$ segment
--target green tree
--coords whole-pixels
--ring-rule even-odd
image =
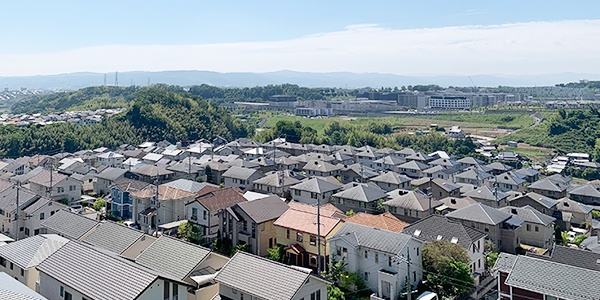
[[[468,255],[464,249],[456,244],[444,241],[435,241],[430,243],[426,243],[423,248],[423,268],[426,280],[426,284],[430,290],[435,292],[444,297],[448,297],[463,296],[469,293],[473,285],[474,281],[469,264],[469,259]]]
[[[177,233],[183,240],[196,244],[200,244],[201,240],[201,238],[200,229],[189,222],[183,222],[185,223],[181,223],[178,227]]]
[[[327,299],[330,300],[344,300],[346,299],[345,294],[340,288],[333,285],[328,285],[327,288]]]
[[[268,249],[268,258],[274,261],[280,262],[283,263],[284,261],[285,255],[285,251],[283,246],[275,246],[273,247]]]
[[[496,262],[498,258],[499,254],[498,252],[491,252],[487,254],[486,259],[486,268],[489,272],[492,269]]]
[[[99,211],[106,206],[106,201],[101,198],[97,198],[94,203],[93,206],[96,211]]]
[[[576,246],[580,246],[580,245],[587,237],[587,236],[582,234],[577,236],[573,239],[572,243],[578,245]]]

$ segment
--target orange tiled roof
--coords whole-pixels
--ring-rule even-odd
[[[389,212],[384,213],[379,215],[374,215],[366,213],[360,212],[346,219],[347,222],[349,222],[376,228],[397,232],[402,232],[404,228],[410,225],[410,224],[400,220]]]

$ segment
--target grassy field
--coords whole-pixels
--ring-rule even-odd
[[[533,124],[533,119],[529,115],[524,113],[506,114],[474,114],[448,114],[426,115],[404,115],[380,117],[373,117],[369,118],[363,117],[352,118],[346,117],[308,118],[296,116],[274,115],[265,115],[261,117],[268,119],[263,126],[271,129],[279,120],[295,121],[299,121],[305,126],[309,126],[321,133],[327,124],[331,122],[336,121],[343,123],[349,122],[358,126],[367,125],[372,122],[387,123],[400,132],[407,131],[411,131],[428,128],[433,122],[441,127],[460,126],[468,133],[478,133],[478,131],[488,131],[501,128],[519,129],[527,127]]]
[[[504,150],[508,151],[512,151],[520,155],[528,157],[532,160],[540,162],[546,160],[548,155],[552,154],[553,149],[538,147],[531,146],[524,144],[520,143],[518,148],[510,147],[505,147]]]

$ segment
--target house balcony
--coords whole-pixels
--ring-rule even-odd
[[[250,244],[251,238],[251,234],[247,232],[241,231],[239,231],[238,234],[238,240],[241,242],[248,244]]]

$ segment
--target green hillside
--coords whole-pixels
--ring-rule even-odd
[[[0,126],[0,156],[17,157],[22,155],[45,154],[51,154],[63,151],[71,152],[83,149],[90,149],[103,146],[113,148],[125,143],[136,144],[150,140],[156,141],[167,140],[171,142],[184,141],[192,141],[202,138],[211,139],[217,135],[230,139],[247,136],[252,129],[234,117],[230,115],[228,111],[201,99],[185,93],[178,93],[156,88],[144,88],[135,92],[135,97],[129,110],[95,125],[88,125],[82,126],[69,123],[61,123],[39,127],[34,125],[24,128],[9,126]],[[83,89],[75,93],[92,100],[96,90]],[[116,98],[122,97],[127,98],[125,94],[121,93]],[[114,103],[119,100],[111,99]]]

